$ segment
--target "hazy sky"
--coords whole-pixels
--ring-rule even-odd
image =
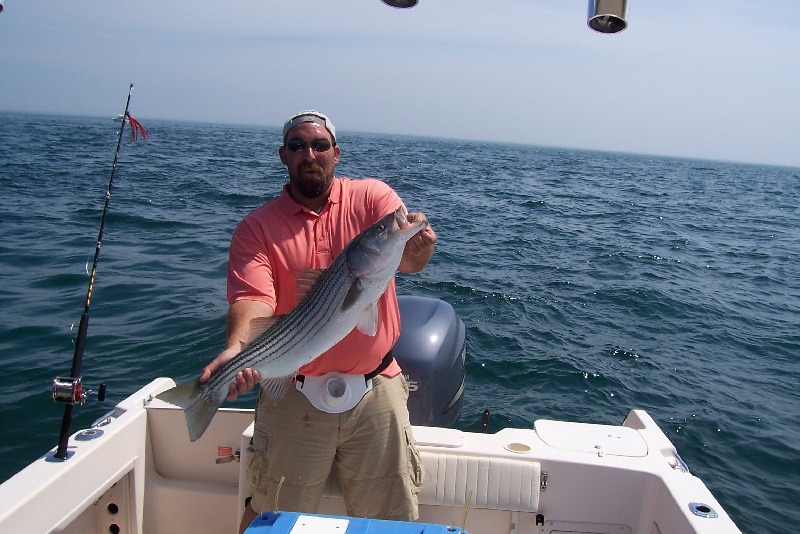
[[[601,35],[586,28],[586,0],[425,0],[411,10],[393,10],[377,0],[250,0],[212,1],[7,0],[0,16],[0,110],[112,117],[122,112],[130,81],[135,84],[130,112],[139,120],[156,119],[278,126],[293,112],[312,107],[329,114],[340,131],[376,132],[496,141],[796,166],[800,164],[800,0],[629,0],[629,28],[616,35]]]

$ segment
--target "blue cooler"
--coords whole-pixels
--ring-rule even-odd
[[[410,522],[405,522],[313,514],[303,514],[292,512],[268,512],[257,516],[246,530],[244,534],[469,534],[464,530],[457,527]]]

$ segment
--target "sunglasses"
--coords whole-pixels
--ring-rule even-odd
[[[302,152],[309,146],[311,147],[312,151],[316,153],[328,151],[333,145],[330,141],[323,139],[315,140],[308,143],[300,139],[289,139],[286,143],[286,148],[292,152]]]

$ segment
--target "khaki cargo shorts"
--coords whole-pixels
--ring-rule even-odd
[[[408,387],[403,375],[390,378],[380,375],[373,379],[373,387],[353,410],[338,414],[325,413],[314,408],[303,394],[291,388],[284,399],[275,403],[260,393],[247,475],[253,495],[250,505],[258,513],[275,510],[276,493],[279,510],[316,513],[330,471],[336,472],[345,501],[347,514],[351,516],[409,521],[418,519],[418,496],[423,476],[423,466],[413,438],[407,407]]]

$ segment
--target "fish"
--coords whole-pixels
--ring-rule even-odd
[[[340,341],[355,328],[368,335],[376,336],[378,323],[378,301],[397,272],[406,242],[429,224],[425,219],[408,223],[405,210],[402,206],[394,212],[385,215],[349,242],[328,268],[318,272],[313,284],[290,312],[270,319],[270,325],[238,354],[214,372],[206,382],[190,381],[162,392],[155,397],[183,409],[190,439],[193,443],[202,436],[229,392],[229,385],[235,382],[235,375],[247,367],[260,372],[262,391],[275,401],[284,396],[292,379],[301,367],[317,358]]]

